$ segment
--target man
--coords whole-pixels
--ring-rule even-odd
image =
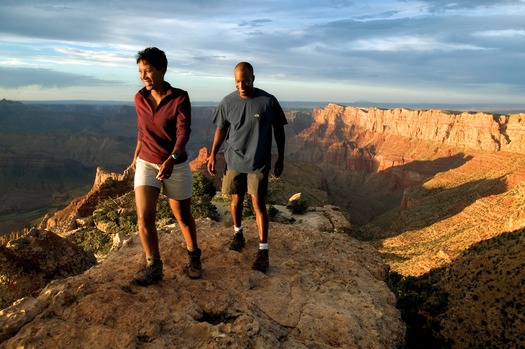
[[[230,250],[241,251],[245,244],[242,223],[242,211],[245,194],[251,195],[258,229],[259,251],[251,268],[264,272],[269,269],[268,242],[268,234],[269,222],[266,206],[266,197],[268,189],[268,178],[271,166],[272,130],[276,141],[278,156],[274,166],[274,175],[279,178],[283,170],[285,139],[284,126],[287,122],[283,111],[277,99],[272,95],[260,89],[254,87],[255,76],[252,65],[246,62],[241,62],[234,68],[235,91],[223,98],[215,115],[214,122],[217,126],[207,167],[209,172],[213,177],[216,173],[216,155],[225,139],[228,145],[225,150],[225,157],[227,169],[223,179],[222,194],[231,194],[231,209],[234,226],[234,233],[229,246]]]
[[[135,274],[132,281],[136,284],[145,286],[159,282],[163,277],[163,265],[160,253],[158,235],[155,224],[156,218],[156,208],[161,188],[169,200],[170,207],[180,227],[186,243],[190,262],[185,269],[190,278],[201,278],[202,268],[200,258],[202,251],[198,248],[196,226],[191,211],[192,182],[193,178],[188,162],[188,156],[185,149],[191,130],[191,107],[189,97],[186,91],[171,86],[164,78],[168,63],[164,52],[155,47],[138,52],[137,59],[139,76],[145,86],[135,95],[135,104],[138,120],[138,138],[132,166],[135,170],[134,186],[140,239],[146,256],[146,266]]]

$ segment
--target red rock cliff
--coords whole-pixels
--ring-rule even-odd
[[[301,160],[317,162],[321,161],[350,169],[365,171],[375,170],[380,171],[433,153],[445,155],[462,150],[468,150],[486,152],[504,151],[525,154],[525,114],[504,115],[464,112],[460,113],[440,110],[422,110],[365,108],[347,107],[331,104],[322,109],[314,109],[312,114],[314,121],[311,127],[302,131],[293,142],[296,146],[302,144],[302,149],[311,148],[313,144],[319,149],[300,155]],[[410,152],[416,148],[419,153],[423,152],[422,156],[415,156]]]

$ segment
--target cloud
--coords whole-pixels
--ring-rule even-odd
[[[103,80],[84,75],[61,72],[49,69],[29,68],[10,68],[0,67],[0,76],[3,76],[0,80],[0,87],[8,89],[16,89],[29,86],[39,86],[43,88],[61,88],[77,86],[106,86],[110,85],[119,86],[125,84],[121,81],[113,80]]]
[[[157,46],[168,54],[170,82],[183,81],[191,90],[191,83],[217,86],[219,81],[227,81],[226,88],[230,88],[233,65],[242,60],[250,61],[256,69],[257,82],[272,82],[286,90],[287,84],[354,86],[389,86],[406,91],[415,88],[418,93],[428,86],[441,86],[447,90],[472,92],[473,86],[509,86],[510,94],[523,89],[525,77],[522,67],[525,43],[525,28],[522,23],[525,13],[525,1],[485,0],[375,0],[366,1],[332,0],[325,1],[303,0],[256,0],[244,3],[240,8],[238,1],[151,0],[80,0],[73,2],[58,0],[2,0],[0,4],[0,59],[3,63],[0,85],[8,88],[35,85],[45,88],[67,86],[100,86],[109,84],[135,86],[138,82],[134,58],[137,51],[149,46]],[[381,99],[381,95],[373,95],[364,99]],[[297,95],[298,100],[311,98]]]
[[[422,0],[421,2],[428,4],[430,7],[431,11],[437,11],[439,12],[448,10],[452,10],[465,9],[469,10],[481,8],[500,8],[503,6],[513,6],[517,4],[516,0]]]
[[[374,51],[403,51],[407,52],[428,51],[441,51],[443,52],[461,50],[484,50],[485,48],[474,46],[475,45],[441,42],[432,38],[413,36],[401,36],[399,37],[387,37],[357,40],[351,43],[351,47],[355,50]]]
[[[268,19],[256,19],[254,20],[247,21],[243,21],[238,25],[241,27],[245,26],[252,27],[258,27],[262,26],[266,24],[272,23],[272,20]]]
[[[77,64],[87,64],[91,65],[97,63],[108,65],[127,65],[134,64],[134,58],[121,53],[111,52],[104,49],[92,50],[74,47],[59,46],[55,48],[56,53],[62,54],[62,59],[71,63],[73,62]]]
[[[510,29],[504,29],[502,30],[487,30],[478,32],[473,34],[475,36],[489,38],[518,38],[522,37],[525,38],[525,30],[521,29],[520,30]]]

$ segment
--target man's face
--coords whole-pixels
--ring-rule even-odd
[[[146,61],[142,60],[138,64],[138,69],[140,78],[143,82],[147,90],[157,90],[162,88],[164,83],[164,77],[166,69],[159,70],[152,65]]]
[[[240,97],[244,99],[251,98],[254,92],[254,75],[247,69],[237,68],[234,72],[235,86],[239,93]]]

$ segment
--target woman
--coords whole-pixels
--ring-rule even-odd
[[[189,139],[191,120],[191,107],[189,97],[186,91],[173,87],[164,80],[168,62],[164,52],[155,47],[151,47],[139,52],[137,56],[137,62],[140,78],[145,86],[135,94],[135,104],[138,120],[138,138],[132,166],[135,170],[134,186],[140,239],[146,256],[146,266],[134,275],[133,282],[138,285],[145,286],[159,282],[163,277],[163,265],[160,253],[158,235],[155,224],[156,218],[156,208],[161,188],[169,200],[170,207],[180,227],[186,242],[190,263],[184,268],[190,278],[201,278],[202,270],[200,259],[201,251],[198,247],[195,222],[191,213],[192,176],[185,147]]]

